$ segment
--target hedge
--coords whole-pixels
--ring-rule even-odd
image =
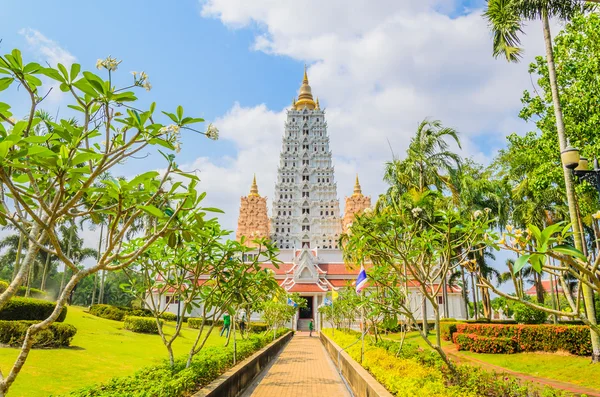
[[[10,321],[21,320],[42,321],[49,317],[55,309],[56,303],[44,300],[32,298],[12,297],[0,310],[0,320],[8,320]],[[67,307],[65,306],[56,320],[58,322],[62,322],[66,318],[67,312]]]
[[[122,321],[127,316],[146,317],[150,317],[154,318],[154,314],[151,310],[116,306],[105,304],[98,304],[90,306],[89,313],[98,317],[104,318],[117,321]],[[176,314],[165,312],[159,317],[162,319],[168,321],[176,321],[177,317]],[[183,316],[183,322],[187,322],[188,317]]]
[[[565,350],[572,354],[580,355],[584,356],[591,355],[592,351],[589,328],[587,326],[565,325],[511,325],[489,324],[474,324],[458,323],[457,328],[457,334],[472,334],[480,336],[507,338],[513,338],[517,341],[518,351],[525,352],[537,351],[554,352],[558,350]]]
[[[457,323],[455,322],[442,322],[444,323],[440,323],[440,328],[441,338],[444,340],[448,341],[452,340],[453,333],[454,334],[457,330]]]
[[[53,348],[69,346],[78,329],[70,324],[54,323],[40,331],[34,336],[32,348]],[[14,347],[20,347],[24,340],[27,330],[31,325],[36,323],[36,321],[0,321],[0,343]]]
[[[516,338],[479,336],[479,335],[472,334],[454,333],[453,340],[459,350],[467,350],[478,353],[510,354],[516,353],[518,351],[518,347]]]
[[[47,297],[47,295],[45,291],[38,289],[34,288],[30,288],[30,297],[34,298],[43,299]],[[24,286],[20,286],[17,290],[15,297],[16,296],[25,296],[27,288]],[[7,281],[1,280],[0,281],[0,293],[2,293],[8,288],[9,284]]]
[[[124,318],[124,328],[134,332],[141,333],[158,334],[159,332],[157,323],[155,318],[144,317],[132,316],[128,316]],[[163,321],[159,320],[162,327]]]
[[[187,320],[187,323],[189,328],[198,329],[201,327],[202,323],[202,318],[196,318],[192,317]],[[214,326],[219,327],[223,326],[223,320],[217,320],[215,321],[216,325]],[[208,326],[209,328],[213,321],[209,319],[205,320],[205,327]]]
[[[114,378],[105,383],[86,387],[70,393],[70,397],[111,397],[115,396],[142,397],[152,396],[173,397],[189,396],[215,379],[233,365],[233,345],[231,342],[228,347],[218,346],[205,347],[193,358],[191,366],[186,370],[185,366],[187,357],[177,359],[172,369],[166,360],[160,364],[141,369],[131,376]],[[274,335],[252,335],[247,339],[237,341],[237,361],[241,361],[272,341]],[[281,336],[289,330],[279,329],[276,336]]]
[[[404,342],[402,349],[398,351],[399,343],[395,341],[384,340],[375,344],[366,340],[368,346],[365,350],[362,366],[366,369],[393,395],[402,396],[470,397],[478,397],[482,396],[491,397],[543,397],[572,396],[570,393],[552,389],[523,381],[510,375],[488,372],[481,368],[474,367],[468,364],[456,364],[457,373],[453,374],[448,370],[438,353],[420,348],[415,344]],[[352,331],[337,331],[332,335],[331,329],[322,331],[340,346],[347,346],[355,344],[346,349],[347,353],[358,362],[361,354],[361,345],[355,342],[360,338],[360,333]]]

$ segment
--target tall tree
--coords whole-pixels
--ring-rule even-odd
[[[559,144],[561,152],[567,148],[567,139],[558,88],[552,41],[549,20],[553,18],[564,20],[569,20],[587,9],[586,2],[581,0],[489,0],[483,16],[488,20],[493,36],[493,55],[497,57],[502,55],[510,62],[518,62],[521,56],[522,50],[519,46],[523,23],[529,20],[541,20],[545,44],[547,66]],[[570,218],[574,233],[575,245],[577,249],[582,250],[584,245],[578,218],[578,213],[574,188],[570,170],[563,166],[563,172]],[[588,318],[592,324],[596,324],[593,290],[584,283],[582,289]],[[600,335],[591,328],[591,337],[594,362],[600,362]],[[591,3],[599,3],[595,0]]]

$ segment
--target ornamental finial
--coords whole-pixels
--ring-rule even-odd
[[[362,195],[362,192],[361,187],[359,181],[358,175],[357,173],[354,189],[354,195],[357,196]]]
[[[254,175],[253,182],[251,187],[249,196],[259,196],[258,191],[257,183],[256,182],[256,177],[254,173]]]

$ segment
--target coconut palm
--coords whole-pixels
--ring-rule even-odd
[[[523,32],[522,28],[524,21],[541,20],[542,24],[551,92],[556,122],[559,145],[561,152],[567,148],[567,139],[557,83],[557,78],[549,20],[553,18],[561,20],[568,20],[578,13],[587,11],[590,5],[600,3],[599,0],[584,1],[580,0],[489,0],[483,16],[488,20],[493,36],[493,55],[497,57],[502,55],[510,62],[518,62],[521,57],[520,36]],[[575,247],[582,251],[584,246],[579,221],[572,178],[569,169],[563,167],[566,192],[570,218],[574,234]],[[596,324],[593,290],[583,282],[582,288],[587,317],[592,324]],[[600,362],[600,335],[591,328],[592,354],[592,362]]]

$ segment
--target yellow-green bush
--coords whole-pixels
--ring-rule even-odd
[[[158,326],[155,318],[130,316],[124,317],[124,328],[131,331],[139,333],[143,333],[158,334]],[[164,321],[160,320],[161,327]]]

